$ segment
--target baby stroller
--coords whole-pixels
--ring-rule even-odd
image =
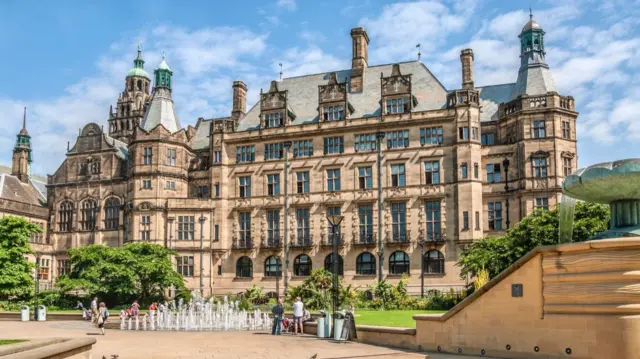
[[[293,333],[294,331],[294,325],[293,321],[285,317],[282,319],[281,326],[281,333]]]

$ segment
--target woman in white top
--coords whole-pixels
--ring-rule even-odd
[[[302,336],[303,332],[303,323],[304,309],[304,305],[302,302],[300,297],[296,297],[296,301],[293,305],[294,327],[294,335],[297,335],[298,327],[299,325],[300,329],[300,333]]]

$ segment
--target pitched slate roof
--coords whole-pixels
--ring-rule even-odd
[[[207,119],[199,122],[196,126],[196,133],[191,147],[195,150],[205,149],[209,147],[209,137],[211,125],[213,121],[212,119]]]
[[[511,99],[512,92],[516,84],[514,83],[507,84],[493,85],[475,88],[480,92],[480,103],[481,109],[480,118],[481,122],[494,121],[498,120],[498,109],[500,104],[503,103],[509,102]]]
[[[153,93],[153,97],[141,125],[144,130],[150,131],[161,124],[169,131],[174,133],[182,129],[178,116],[176,112],[174,103],[171,96],[171,91],[166,88],[156,88]]]
[[[535,64],[533,65],[523,65],[519,71],[517,81],[512,92],[511,99],[515,99],[521,95],[535,96],[540,95],[545,95],[549,92],[553,92],[557,91],[553,78],[548,66],[541,64]]]
[[[112,146],[117,150],[116,155],[118,157],[124,160],[127,159],[128,155],[128,147],[125,143],[111,137],[105,133],[103,133],[104,138],[108,145]]]
[[[6,166],[0,166],[0,198],[39,206],[43,206],[46,202],[46,189],[45,184],[46,180],[40,176],[33,176],[29,182],[30,183],[23,183],[16,177],[11,175],[11,168]]]

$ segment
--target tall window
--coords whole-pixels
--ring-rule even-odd
[[[469,228],[469,212],[467,211],[463,211],[463,222],[462,226],[463,230],[468,230]]]
[[[409,111],[409,105],[408,98],[397,98],[395,99],[387,99],[386,102],[386,114],[393,114],[408,113]]]
[[[391,166],[391,178],[392,186],[395,187],[404,187],[405,185],[405,165],[403,164],[395,164]]]
[[[221,162],[221,151],[215,151],[213,152],[214,156],[213,163],[216,164],[222,163]]]
[[[474,178],[477,179],[479,178],[479,167],[478,163],[474,163]]]
[[[194,275],[194,257],[192,256],[178,256],[180,257],[176,257],[177,263],[177,272],[181,274],[184,277],[193,277]]]
[[[420,128],[420,145],[441,145],[443,142],[443,127],[432,127],[430,128]]]
[[[176,166],[176,149],[167,149],[166,164],[166,165],[171,166]]]
[[[308,276],[311,274],[312,266],[312,262],[310,257],[306,254],[302,254],[297,256],[294,260],[293,267],[293,276]]]
[[[424,162],[425,176],[425,184],[429,185],[430,184],[439,184],[440,182],[439,161],[426,161],[428,162]]]
[[[373,205],[360,205],[358,209],[359,225],[360,243],[373,243]]]
[[[535,199],[536,203],[536,209],[540,209],[547,210],[549,209],[548,198],[549,197],[540,197]]]
[[[272,246],[276,244],[275,242],[279,240],[280,238],[279,226],[280,220],[280,211],[276,209],[277,210],[268,210],[267,213],[268,234],[267,241],[268,239],[268,244]]]
[[[502,230],[502,202],[488,202],[488,224],[490,230]]]
[[[242,198],[246,198],[251,196],[251,177],[249,176],[242,176],[244,177],[239,177],[239,197]]]
[[[283,116],[280,112],[277,112],[273,113],[268,113],[264,115],[265,117],[265,128],[267,128],[280,127],[282,124]]]
[[[73,210],[74,212],[73,204],[67,201],[62,203],[61,204],[59,209],[58,228],[60,232],[67,232],[71,231],[72,227],[73,219]]]
[[[298,172],[296,173],[297,181],[297,193],[308,193],[310,192],[309,181],[309,172]]]
[[[324,145],[323,153],[326,155],[327,154],[340,154],[344,152],[344,142],[343,137],[327,137],[323,139]]]
[[[534,177],[539,178],[546,178],[547,176],[547,158],[545,157],[536,157],[532,158],[533,167],[533,171]]]
[[[370,167],[358,167],[358,173],[359,189],[371,189],[372,187],[372,168]]]
[[[270,144],[265,144],[264,159],[266,160],[283,159],[284,147],[283,143],[268,143]]]
[[[487,182],[490,183],[496,183],[501,181],[501,171],[500,164],[488,164],[486,165],[487,173]]]
[[[38,279],[47,281],[50,280],[50,259],[42,258],[40,258],[40,263],[38,275]]]
[[[267,277],[280,277],[281,275],[281,262],[280,258],[274,256],[270,256],[265,260],[264,269],[264,276]]]
[[[467,163],[463,163],[461,166],[461,175],[462,179],[467,179],[468,177],[468,168]]]
[[[311,140],[302,140],[298,141],[294,141],[293,144],[293,156],[296,157],[305,157],[312,156],[313,154],[313,141]]]
[[[537,120],[539,121],[533,121],[533,138],[542,138],[546,137],[545,130],[545,121],[541,120]]]
[[[94,230],[96,223],[97,202],[92,199],[87,199],[82,203],[81,218],[81,230]]]
[[[481,144],[484,145],[494,145],[495,143],[495,134],[493,133],[486,133],[481,135]]]
[[[150,147],[147,147],[143,148],[143,164],[146,165],[151,165],[152,163],[152,148]]]
[[[480,215],[479,211],[476,211],[475,214],[475,230],[480,230]]]
[[[279,174],[271,174],[267,175],[267,191],[269,196],[275,196],[280,194],[280,178]]]
[[[356,261],[356,275],[376,275],[376,261],[375,256],[368,252],[363,252],[357,256]]]
[[[427,236],[426,240],[435,240],[440,237],[441,229],[441,218],[440,201],[426,201],[426,232]]]
[[[437,250],[431,250],[424,254],[424,266],[425,274],[441,274],[445,273],[445,263],[443,254]]]
[[[570,135],[571,131],[570,126],[570,122],[568,121],[562,121],[562,138],[566,139],[570,139],[571,136]]]
[[[244,257],[239,258],[236,263],[236,277],[239,278],[251,278],[253,274],[252,273],[252,262],[250,258],[246,256],[242,256]]]
[[[120,204],[120,200],[114,197],[110,197],[105,203],[105,230],[111,230],[118,229],[119,225]]]
[[[297,238],[298,244],[303,245],[309,245],[311,240],[310,235],[310,212],[309,208],[296,208],[297,232]]]
[[[209,187],[206,185],[200,185],[194,188],[194,197],[201,198],[205,198],[209,197]]]
[[[215,183],[214,186],[214,193],[215,197],[220,197],[220,185],[219,183]]]
[[[399,148],[404,148],[409,147],[409,130],[400,130],[396,131],[386,132],[387,147],[388,149]]]
[[[240,241],[239,246],[242,248],[248,248],[252,246],[251,243],[251,212],[239,212],[239,237]]]
[[[370,133],[368,134],[355,134],[354,150],[357,152],[372,151],[376,150],[376,133]]]
[[[330,273],[334,273],[333,264],[334,266],[333,258],[334,260],[334,253],[331,253],[325,257],[324,266],[325,270],[329,271]],[[338,265],[338,273],[336,273],[340,276],[344,276],[344,264],[342,256],[338,255],[337,257]]]
[[[473,139],[477,140],[478,138],[478,132],[479,132],[477,127],[473,127],[471,128],[472,132],[472,139]]]
[[[323,108],[323,119],[326,121],[332,121],[341,120],[345,118],[345,114],[344,107],[343,105],[338,105],[336,106],[327,106]]]
[[[178,240],[194,240],[195,238],[194,234],[195,230],[195,216],[178,216]]]
[[[459,139],[464,140],[468,140],[469,138],[469,128],[467,127],[460,127],[459,130]]]
[[[340,169],[328,169],[327,172],[327,190],[330,191],[339,191],[340,189]]]
[[[69,260],[58,260],[57,263],[57,276],[61,276],[69,274],[71,270],[71,266]]]
[[[142,179],[143,189],[152,189],[152,180],[150,179]]]
[[[246,146],[238,146],[236,149],[236,161],[237,163],[241,163],[254,162],[255,160],[255,145],[248,145]]]
[[[564,157],[563,160],[563,173],[565,177],[569,176],[572,172],[572,159],[570,158]]]
[[[140,239],[143,241],[148,241],[150,240],[151,226],[151,216],[149,215],[142,215],[141,218],[140,235]]]
[[[327,207],[327,217],[334,216],[340,216],[341,214],[341,207],[333,206],[329,207]],[[332,240],[334,232],[334,226],[329,223],[328,222],[329,235],[329,239]],[[338,234],[340,233],[340,226],[336,226],[338,227],[335,227],[335,233]],[[334,242],[329,242],[332,243]]]
[[[408,241],[406,230],[406,203],[402,202],[403,203],[392,203],[392,229],[393,241],[398,242],[403,242]]]
[[[410,263],[409,256],[405,252],[401,251],[397,251],[392,253],[389,259],[389,273],[393,275],[408,274],[410,267]]]

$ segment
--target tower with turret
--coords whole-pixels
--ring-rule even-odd
[[[32,152],[31,143],[31,138],[26,128],[26,106],[24,109],[23,122],[23,126],[19,133],[18,132],[16,143],[13,150],[12,163],[12,175],[18,177],[23,183],[27,183],[31,175]]]

